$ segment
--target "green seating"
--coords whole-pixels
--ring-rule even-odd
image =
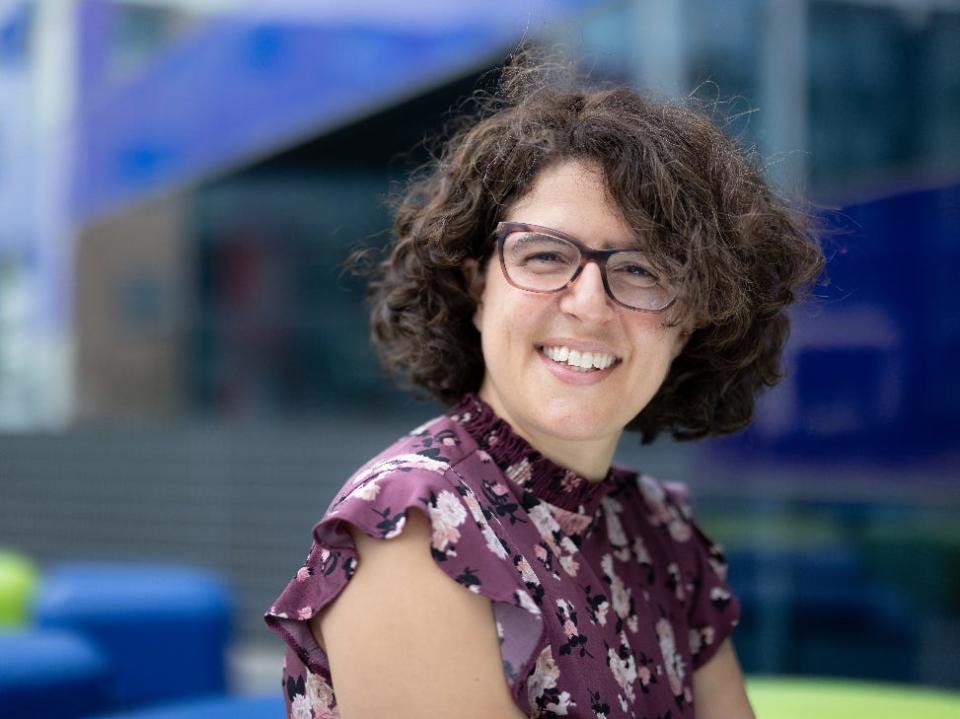
[[[960,715],[960,693],[908,685],[812,678],[796,678],[780,676],[747,676],[747,691],[757,717],[764,719],[888,719],[957,719]]]
[[[25,557],[10,550],[0,549],[0,627],[18,627],[26,624],[29,618],[29,608],[37,584],[38,572],[33,563]]]

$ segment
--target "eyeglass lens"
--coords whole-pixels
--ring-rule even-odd
[[[563,289],[571,280],[580,266],[581,254],[577,247],[564,239],[534,232],[518,230],[510,233],[504,238],[503,251],[504,266],[510,282],[523,289],[539,292],[554,292]],[[637,309],[658,310],[667,306],[672,298],[671,290],[660,279],[642,252],[636,251],[622,251],[609,256],[606,266],[607,285],[614,298],[623,304]]]

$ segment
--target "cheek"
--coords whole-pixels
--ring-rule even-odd
[[[667,328],[663,326],[663,320],[655,315],[638,317],[632,324],[630,334],[633,346],[643,359],[645,364],[668,367],[682,346],[678,328]]]

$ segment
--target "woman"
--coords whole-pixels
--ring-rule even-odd
[[[309,558],[267,614],[267,622],[288,644],[284,681],[289,717],[638,717],[752,718],[731,638],[740,607],[726,583],[724,557],[696,524],[681,488],[610,465],[623,430],[638,431],[646,444],[665,431],[682,440],[733,432],[750,421],[757,392],[779,380],[779,359],[789,326],[784,310],[817,275],[823,260],[806,218],[774,197],[755,168],[706,116],[677,104],[656,103],[628,89],[585,90],[560,87],[520,64],[505,69],[501,95],[457,131],[428,170],[413,181],[396,210],[395,241],[370,286],[374,342],[388,371],[450,405],[451,411],[406,436],[362,467],[339,492],[314,530]]]

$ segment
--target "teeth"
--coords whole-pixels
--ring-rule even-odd
[[[557,347],[546,346],[541,349],[547,357],[556,362],[565,364],[580,371],[589,371],[606,369],[618,359],[613,355],[597,352],[581,352],[577,350],[572,350],[565,346]]]

